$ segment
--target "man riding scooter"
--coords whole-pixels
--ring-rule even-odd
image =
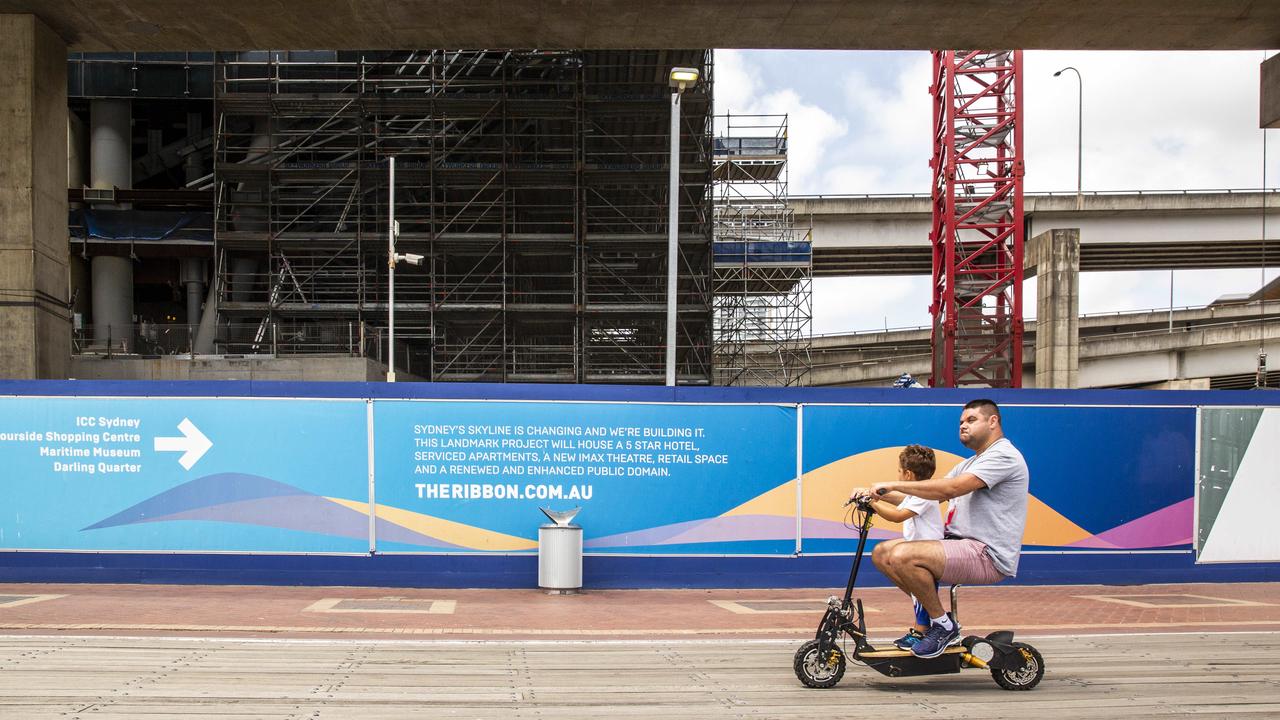
[[[936,584],[993,584],[1016,575],[1025,525],[1030,474],[1022,455],[1004,435],[999,407],[992,400],[980,399],[966,403],[961,414],[959,436],[962,444],[976,452],[943,478],[906,483],[888,482],[854,490],[850,497],[878,497],[886,493],[908,494],[929,500],[951,501],[943,540],[889,540],[875,546],[872,557],[875,566],[901,590],[917,599],[932,621],[923,638],[910,649],[913,654],[922,658],[938,657],[950,646],[960,642],[960,627],[945,611],[936,591]]]

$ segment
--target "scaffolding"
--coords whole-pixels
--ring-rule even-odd
[[[787,142],[787,115],[723,115],[715,118],[716,131],[714,169],[714,282],[716,381],[717,385],[782,386],[805,384],[811,366],[812,286],[811,233],[797,229],[788,199]]]
[[[399,373],[434,381],[661,383],[664,379],[669,143],[669,71],[672,66],[699,67],[707,81],[685,91],[681,120],[677,374],[680,384],[711,383],[712,152],[710,102],[710,50],[626,51],[427,50],[391,52],[239,52],[218,54],[215,76],[215,219],[220,352],[254,353],[268,346],[267,328],[300,340],[291,349],[330,348],[356,326],[361,354],[386,362],[388,157],[396,157],[397,252],[424,255],[423,265],[396,269],[396,367]]]

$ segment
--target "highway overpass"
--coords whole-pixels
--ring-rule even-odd
[[[152,0],[0,0],[0,13],[34,14],[75,51],[172,51],[264,49],[553,48],[776,48],[909,49],[987,47],[1162,50],[1265,49],[1277,46],[1280,4],[1247,0],[1173,0],[1134,2],[1107,0],[1024,0],[1020,2],[983,3],[928,0],[889,2],[866,0],[693,0],[649,2],[630,0],[331,0],[168,2]]]
[[[1280,303],[1268,302],[1263,313],[1257,302],[1241,304],[1164,310],[1080,316],[1078,388],[1145,387],[1237,389],[1253,387],[1260,338],[1274,351],[1280,338]],[[930,374],[930,328],[924,328],[819,336],[814,338],[809,384],[817,386],[888,386],[904,371],[922,380]],[[1035,322],[1028,321],[1025,339],[1024,387],[1035,387]],[[1275,372],[1268,384],[1280,384],[1280,372]]]
[[[1206,191],[1128,192],[1092,192],[1084,194],[1078,210],[1076,193],[1026,194],[1024,208],[1028,239],[1054,228],[1080,228],[1080,271],[1261,267],[1265,254],[1274,265],[1280,258],[1280,191],[1212,190]],[[893,275],[930,274],[931,254],[928,238],[930,223],[929,195],[823,195],[790,197],[789,202],[795,212],[797,226],[812,226],[815,276]],[[1268,212],[1267,243],[1263,242],[1263,209]]]

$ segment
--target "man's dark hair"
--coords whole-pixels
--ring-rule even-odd
[[[993,401],[989,399],[976,399],[969,402],[964,406],[963,410],[973,409],[977,409],[988,415],[993,415],[1001,420],[1002,424],[1002,419],[998,405]]]
[[[917,480],[927,480],[933,477],[936,467],[936,459],[934,451],[930,448],[916,444],[905,446],[899,456],[899,463],[900,467],[913,473]]]

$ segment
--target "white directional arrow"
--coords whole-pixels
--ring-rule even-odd
[[[155,437],[154,442],[154,449],[158,452],[184,452],[178,461],[186,470],[190,470],[214,444],[188,419],[184,418],[178,426],[184,437]]]

